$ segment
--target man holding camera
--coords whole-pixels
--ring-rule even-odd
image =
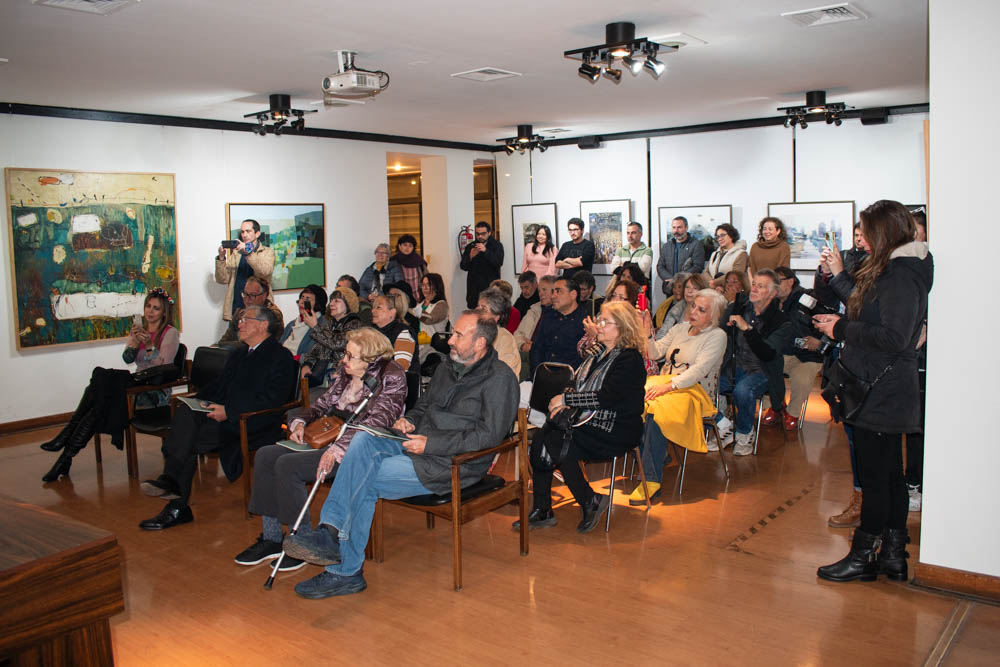
[[[781,309],[788,317],[792,325],[794,338],[783,348],[784,372],[789,376],[790,398],[785,410],[783,421],[785,430],[793,431],[798,428],[802,407],[822,366],[824,345],[821,341],[822,334],[813,328],[810,316],[806,315],[800,306],[800,300],[806,293],[792,269],[788,267],[777,267],[774,272],[779,276],[778,297]],[[763,417],[764,423],[771,423],[778,418],[778,413],[770,407]]]
[[[218,283],[228,285],[226,298],[223,311],[223,320],[230,321],[234,313],[244,307],[243,294],[247,280],[252,275],[263,279],[269,283],[274,268],[275,256],[274,250],[260,244],[260,225],[256,220],[246,219],[241,224],[239,241],[225,241],[220,245],[215,262],[215,278]]]

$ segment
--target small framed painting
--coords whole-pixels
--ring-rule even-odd
[[[245,220],[254,220],[259,223],[261,232],[260,242],[275,251],[275,263],[271,281],[272,290],[297,290],[312,284],[325,286],[325,208],[323,203],[308,204],[259,203],[226,203],[227,238],[238,241],[241,223]]]
[[[540,230],[547,234],[554,247],[553,252],[558,252],[557,213],[556,203],[541,203],[535,204],[512,205],[512,224],[513,248],[515,263],[515,273],[519,275],[523,266],[526,247],[535,243]]]
[[[626,227],[631,218],[631,199],[618,200],[580,201],[580,217],[584,223],[584,237],[591,240],[595,247],[595,257],[592,271],[593,275],[610,275],[610,265],[617,251],[627,242],[625,236]]]

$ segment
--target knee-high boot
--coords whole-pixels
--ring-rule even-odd
[[[80,401],[70,420],[55,438],[47,442],[40,445],[41,449],[48,451],[59,451],[65,446],[68,439],[72,436],[84,414],[92,408],[94,392],[91,384],[88,384]]]
[[[81,417],[74,431],[67,441],[63,450],[54,465],[42,478],[42,482],[52,482],[58,480],[62,476],[68,476],[73,457],[85,446],[94,433],[96,425],[96,413],[90,408]]]

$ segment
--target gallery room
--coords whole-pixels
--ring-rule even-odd
[[[4,503],[0,575],[0,664],[172,664],[461,664],[585,664],[618,660],[686,664],[991,664],[1000,650],[1000,538],[989,515],[998,457],[985,384],[1000,368],[995,309],[974,302],[973,289],[990,283],[992,166],[1000,141],[982,114],[997,105],[999,6],[987,0],[861,0],[824,6],[805,0],[534,3],[378,2],[355,5],[305,0],[276,5],[255,0],[9,0],[0,7],[0,162],[4,170],[0,348],[0,502]],[[926,376],[921,498],[906,516],[906,576],[834,583],[816,571],[856,550],[856,527],[831,524],[852,500],[852,461],[843,424],[832,421],[817,375],[793,429],[754,421],[754,454],[674,448],[652,503],[628,501],[642,483],[631,456],[583,467],[595,494],[615,493],[593,532],[577,533],[581,510],[561,476],[553,481],[554,525],[523,532],[510,529],[532,506],[527,460],[505,449],[491,468],[526,504],[506,503],[463,524],[458,545],[449,519],[433,522],[400,504],[380,504],[363,593],[312,601],[296,594],[296,585],[325,571],[314,563],[272,575],[272,559],[247,567],[233,558],[269,528],[247,510],[250,476],[217,451],[191,453],[189,517],[160,531],[139,528],[164,507],[142,484],[165,471],[164,439],[141,429],[85,434],[69,468],[41,481],[65,453],[40,450],[65,430],[100,368],[137,370],[132,343],[150,353],[148,303],[160,303],[188,362],[229,333],[254,346],[269,337],[242,254],[271,254],[267,300],[282,328],[303,327],[302,290],[316,284],[325,303],[365,314],[367,294],[334,292],[345,273],[361,281],[380,243],[407,268],[411,262],[396,249],[410,239],[427,272],[440,275],[451,326],[460,322],[471,282],[463,260],[482,220],[504,251],[498,273],[518,297],[523,258],[540,223],[550,227],[556,248],[570,241],[574,217],[599,248],[592,273],[601,296],[612,281],[612,251],[628,247],[627,224],[636,221],[653,255],[648,297],[653,311],[666,299],[656,268],[677,216],[688,218],[691,237],[709,245],[724,222],[750,247],[765,216],[787,220],[793,275],[811,289],[823,249],[848,250],[861,212],[882,199],[922,212],[935,277],[926,302]],[[309,505],[314,526],[334,486],[325,484]],[[272,427],[296,429],[292,412],[275,412]],[[413,302],[418,317],[424,296],[418,274]],[[183,372],[174,393],[190,389]]]

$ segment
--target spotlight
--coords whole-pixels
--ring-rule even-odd
[[[648,55],[644,63],[644,67],[648,69],[654,76],[658,78],[666,68],[666,65],[657,61],[653,55]]]
[[[517,149],[516,146],[510,143],[506,143],[504,147],[507,152],[508,155],[512,155]]]
[[[787,128],[791,127],[792,123],[792,119],[790,116],[786,117],[784,123],[784,127]]]
[[[806,129],[808,125],[804,117],[800,120],[799,124],[801,129]]]
[[[592,82],[595,82],[599,79],[601,72],[600,68],[594,66],[587,61],[579,67],[578,71],[581,76],[588,79]]]
[[[292,122],[290,126],[293,131],[300,132],[304,130],[305,125],[304,118],[299,118]]]
[[[633,76],[635,76],[639,74],[643,67],[643,61],[634,59],[630,56],[622,58],[622,63],[627,67]]]
[[[611,69],[605,69],[603,73],[605,77],[615,82],[615,83],[619,83],[621,79],[622,74],[622,70]]]
[[[842,124],[842,120],[838,117],[835,117],[834,121],[834,125],[836,126],[840,126]]]
[[[536,148],[540,151],[538,152],[544,153],[547,149],[547,147],[541,138],[540,136],[536,142]]]

